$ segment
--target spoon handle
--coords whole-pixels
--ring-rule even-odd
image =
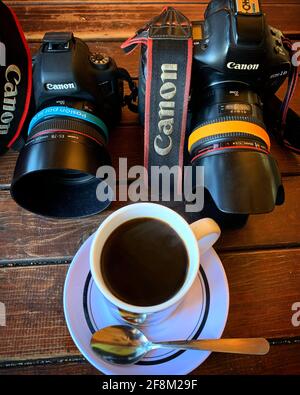
[[[269,352],[270,346],[267,340],[263,338],[246,338],[244,339],[220,339],[202,340],[180,341],[171,341],[159,343],[152,343],[153,348],[170,348],[174,349],[195,350],[204,350],[216,352],[257,355],[264,355]]]

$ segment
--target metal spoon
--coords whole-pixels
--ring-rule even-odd
[[[103,328],[93,334],[90,344],[92,348],[101,358],[110,363],[121,365],[128,365],[133,364],[143,358],[145,354],[154,349],[163,348],[189,350],[205,350],[218,352],[244,354],[261,355],[267,354],[270,347],[268,341],[262,338],[228,339],[197,340],[183,341],[171,341],[159,343],[153,343],[147,339],[145,335],[137,328],[126,325],[117,325]]]

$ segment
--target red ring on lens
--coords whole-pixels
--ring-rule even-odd
[[[256,147],[240,146],[229,146],[227,147],[222,147],[210,149],[205,149],[200,151],[200,153],[198,150],[198,154],[191,159],[191,163],[192,162],[201,157],[209,153],[215,152],[218,151],[230,150],[237,149],[242,149],[252,151],[256,151],[261,152],[267,154],[269,154],[269,151],[261,148]]]
[[[92,140],[101,146],[104,146],[104,141],[100,142],[100,137],[99,135],[99,140],[87,134],[86,133],[68,129],[49,129],[37,133],[28,139],[28,142],[32,141],[37,137],[53,133],[68,133],[80,135]]]

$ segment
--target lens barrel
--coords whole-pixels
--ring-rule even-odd
[[[111,188],[106,184],[104,189],[108,192],[107,197],[99,200],[96,194],[97,187],[103,180],[97,178],[96,174],[99,167],[112,164],[106,148],[108,133],[107,127],[101,119],[87,112],[70,107],[54,106],[45,108],[36,114],[29,126],[28,139],[18,158],[11,187],[11,195],[19,205],[30,211],[44,216],[62,218],[82,217],[92,215],[102,211],[110,204],[112,196]]]
[[[270,152],[270,139],[263,121],[263,109],[259,96],[241,84],[221,84],[210,87],[196,104],[193,110],[193,126],[188,143],[188,148],[193,166],[204,166],[204,184],[219,210],[226,213],[235,214],[256,214],[269,212],[273,210],[276,204],[282,204],[284,200],[284,192],[281,181],[281,177],[276,163]]]

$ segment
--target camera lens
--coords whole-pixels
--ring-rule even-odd
[[[96,116],[88,112],[73,107],[51,106],[43,109],[36,114],[30,122],[27,142],[19,155],[11,188],[11,194],[18,204],[29,211],[45,216],[61,218],[88,216],[102,211],[110,204],[112,193],[110,188],[106,183],[104,189],[110,198],[98,200],[96,193],[97,188],[100,183],[105,181],[96,178],[97,169],[101,166],[111,164],[110,158],[106,148],[108,136],[108,130],[104,122]],[[77,107],[81,106],[77,102]]]
[[[192,131],[189,137],[188,147],[193,165],[204,166],[205,186],[220,210],[226,213],[246,214],[253,213],[262,213],[272,211],[275,204],[281,204],[284,198],[280,175],[275,161],[270,154],[270,140],[263,121],[263,110],[261,101],[258,95],[248,88],[247,84],[237,83],[222,83],[210,87],[204,92],[199,99],[194,101]]]

